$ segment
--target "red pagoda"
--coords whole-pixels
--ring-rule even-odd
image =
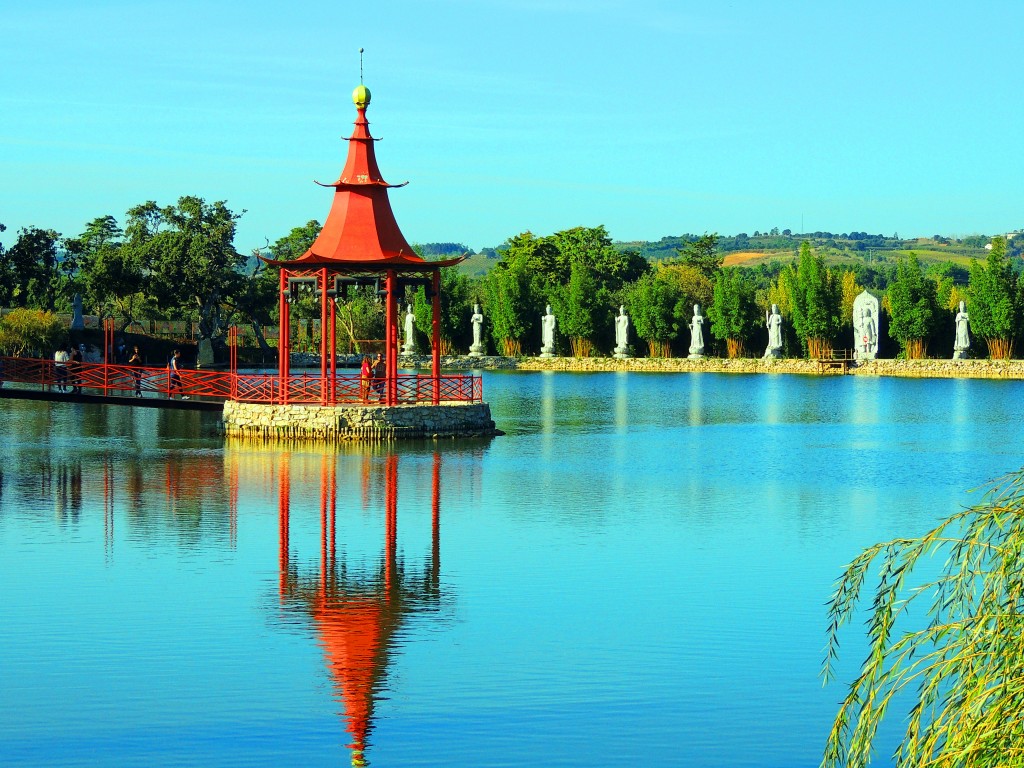
[[[398,308],[407,287],[424,288],[432,303],[431,364],[432,394],[430,401],[436,405],[441,401],[440,361],[440,268],[460,263],[462,258],[429,262],[418,256],[400,231],[389,202],[387,189],[403,185],[390,185],[383,179],[375,157],[374,138],[370,135],[366,112],[371,96],[369,89],[361,84],[352,92],[357,114],[345,165],[337,181],[320,185],[335,188],[334,200],[322,230],[310,249],[295,260],[287,261],[264,260],[270,265],[280,267],[280,309],[279,364],[280,392],[289,392],[289,307],[301,285],[309,285],[321,302],[321,382],[336,381],[335,298],[344,293],[349,286],[376,285],[386,304],[385,335],[386,380],[383,402],[394,406],[400,399],[398,389]],[[324,385],[321,400],[322,404],[335,404],[338,400],[336,389]]]

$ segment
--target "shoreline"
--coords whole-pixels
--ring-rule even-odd
[[[541,358],[535,357],[514,358],[498,356],[472,357],[462,355],[442,357],[443,370],[503,370],[585,372],[724,373],[747,374],[791,374],[821,376],[844,375],[841,368],[826,368],[815,360],[799,359],[706,358],[699,360],[684,358],[639,358],[619,359],[607,357],[576,358],[568,357]],[[956,360],[940,359],[905,360],[901,359],[881,359],[850,364],[845,375],[878,377],[939,378],[1024,379],[1024,360],[1005,361],[981,359]],[[401,356],[400,363],[404,368],[430,369],[429,356]]]

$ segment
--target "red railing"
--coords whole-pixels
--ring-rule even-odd
[[[362,380],[359,373],[323,378],[318,374],[294,373],[283,382],[278,374],[186,369],[178,371],[179,383],[168,368],[142,367],[97,363],[68,363],[65,369],[59,368],[53,360],[11,357],[0,357],[0,381],[37,385],[45,389],[88,390],[90,394],[117,396],[167,397],[174,396],[259,403],[332,404],[376,404],[384,402],[387,390],[385,380]],[[441,375],[436,380],[439,402],[482,402],[482,383],[480,377],[468,375]],[[435,378],[430,375],[404,374],[396,377],[397,402],[403,404],[434,402]]]

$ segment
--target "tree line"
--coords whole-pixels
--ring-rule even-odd
[[[1010,255],[1019,244],[995,237],[984,261],[973,261],[969,270],[947,262],[926,267],[912,254],[887,267],[863,263],[842,267],[828,264],[821,251],[803,240],[794,261],[724,268],[722,240],[716,233],[678,239],[670,256],[649,261],[639,249],[614,243],[604,227],[575,227],[542,237],[527,231],[511,237],[493,253],[495,265],[482,277],[469,277],[453,267],[442,270],[442,352],[464,353],[471,342],[470,318],[475,303],[482,306],[489,352],[510,356],[535,354],[540,347],[540,319],[549,305],[557,318],[559,353],[579,357],[610,354],[614,344],[614,317],[622,305],[632,319],[635,354],[662,357],[682,353],[689,344],[689,326],[696,304],[710,321],[707,351],[722,356],[760,355],[767,338],[764,317],[774,303],[784,318],[786,356],[821,356],[851,344],[853,299],[866,288],[881,297],[892,353],[917,358],[952,344],[953,316],[962,300],[968,305],[977,354],[1010,358],[1024,322],[1024,287]],[[77,236],[65,237],[50,229],[24,227],[9,250],[0,245],[0,306],[68,313],[75,293],[82,297],[87,314],[120,319],[125,326],[135,320],[181,320],[197,323],[200,335],[223,355],[230,325],[248,326],[265,352],[273,352],[262,330],[278,323],[278,275],[257,256],[290,261],[305,252],[320,232],[320,222],[309,221],[246,255],[233,246],[239,214],[220,201],[209,203],[198,196],[185,196],[167,207],[150,200],[129,209],[122,224],[112,214],[95,218]],[[362,288],[338,298],[338,333],[358,349],[359,341],[384,338],[384,309],[373,288]],[[423,291],[403,297],[415,315],[421,349],[430,335],[431,310]],[[320,306],[309,296],[293,306],[298,318],[318,319]],[[455,242],[420,249],[426,258],[451,255],[462,248]],[[854,232],[845,237],[863,243],[881,237]],[[773,230],[765,237],[791,237]]]

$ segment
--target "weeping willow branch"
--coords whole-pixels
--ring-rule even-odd
[[[868,548],[844,569],[830,600],[828,638],[822,672],[826,684],[833,678],[841,628],[860,615],[866,581],[877,574],[868,614],[867,629],[869,648],[858,676],[850,685],[826,742],[822,767],[860,768],[869,764],[877,731],[897,693],[912,698],[903,739],[894,757],[897,768],[921,767],[964,768],[1010,768],[1024,765],[1024,470],[1020,471],[991,485],[980,504],[952,516],[931,531],[916,539],[897,539]],[[930,583],[912,585],[912,570],[923,557],[946,556],[942,575]],[[896,633],[897,621],[911,606],[925,600],[927,625]]]

